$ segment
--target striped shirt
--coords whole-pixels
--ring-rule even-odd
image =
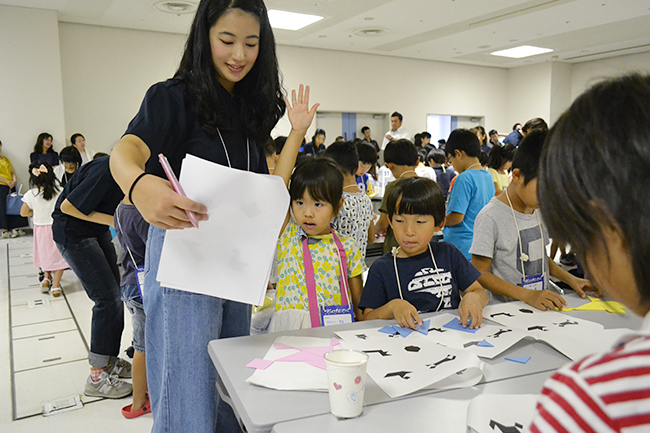
[[[620,432],[631,433],[650,431],[650,312],[643,321],[642,332],[643,336],[632,336],[617,344],[612,351],[605,354],[591,355],[578,362],[566,365],[557,371],[545,384],[530,428],[530,432]]]

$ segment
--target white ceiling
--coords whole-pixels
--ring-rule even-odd
[[[372,54],[509,68],[553,60],[574,63],[642,52],[650,51],[650,0],[266,0],[267,8],[322,15],[324,19],[299,31],[275,30],[277,44],[328,49]],[[0,0],[0,5],[56,10],[60,21],[115,27],[187,34],[193,16],[162,13],[153,6],[160,0]],[[554,49],[552,53],[517,60],[491,56],[490,52],[525,44]],[[386,32],[378,36],[358,36],[358,30],[382,28]]]

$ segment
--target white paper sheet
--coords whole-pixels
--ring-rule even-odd
[[[469,431],[479,433],[512,432],[524,432],[532,420],[534,413],[535,406],[539,396],[530,394],[500,395],[489,394],[487,395],[479,395],[470,401],[467,411],[467,424]]]
[[[199,228],[167,231],[162,251],[157,280],[166,287],[213,296],[255,305],[262,304],[279,233],[289,206],[289,195],[281,177],[264,175],[233,169],[192,156],[187,155],[182,164],[180,182],[189,198],[205,205],[208,209],[209,221],[199,222]]]
[[[323,391],[328,392],[327,371],[304,362],[275,362],[264,370],[258,369],[245,381],[254,385],[281,390]],[[331,339],[311,337],[301,337],[281,336],[276,339],[264,356],[264,360],[274,361],[292,355],[299,354],[301,348],[308,348],[325,347],[331,345]],[[275,347],[279,344],[294,347],[293,349]]]

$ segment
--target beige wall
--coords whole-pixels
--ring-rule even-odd
[[[576,64],[572,66],[572,73],[571,100],[576,98],[589,87],[604,79],[634,72],[650,73],[650,52],[636,54]]]
[[[0,6],[0,140],[3,144],[2,154],[10,159],[18,176],[19,184],[24,184],[23,191],[27,190],[29,157],[39,133],[48,132],[53,135],[55,150],[60,150],[64,142],[64,117],[57,16],[56,12]]]
[[[95,151],[109,152],[125,131],[129,122],[137,112],[147,89],[156,82],[164,80],[173,75],[181,58],[185,37],[181,35],[73,24],[61,23],[58,28],[60,36],[66,135],[68,139],[75,131],[84,134],[88,146]]]

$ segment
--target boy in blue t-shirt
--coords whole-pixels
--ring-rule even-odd
[[[398,180],[387,197],[387,210],[390,224],[399,246],[395,252],[390,252],[375,261],[370,269],[359,305],[364,313],[364,320],[379,319],[396,319],[400,326],[414,329],[423,322],[417,312],[431,312],[443,309],[458,309],[462,326],[470,325],[473,329],[481,325],[482,309],[488,302],[488,295],[477,281],[480,274],[454,245],[446,242],[431,242],[432,236],[445,225],[445,205],[441,189],[435,181],[427,178],[412,177]]]
[[[481,152],[479,140],[475,134],[466,129],[455,129],[450,135],[446,145],[445,150],[455,170],[460,173],[452,186],[447,205],[447,211],[446,226],[443,231],[444,240],[452,243],[464,254],[467,259],[472,260],[469,251],[473,238],[474,222],[476,217],[481,210],[491,199],[495,194],[494,182],[488,171],[484,170],[479,160]]]

